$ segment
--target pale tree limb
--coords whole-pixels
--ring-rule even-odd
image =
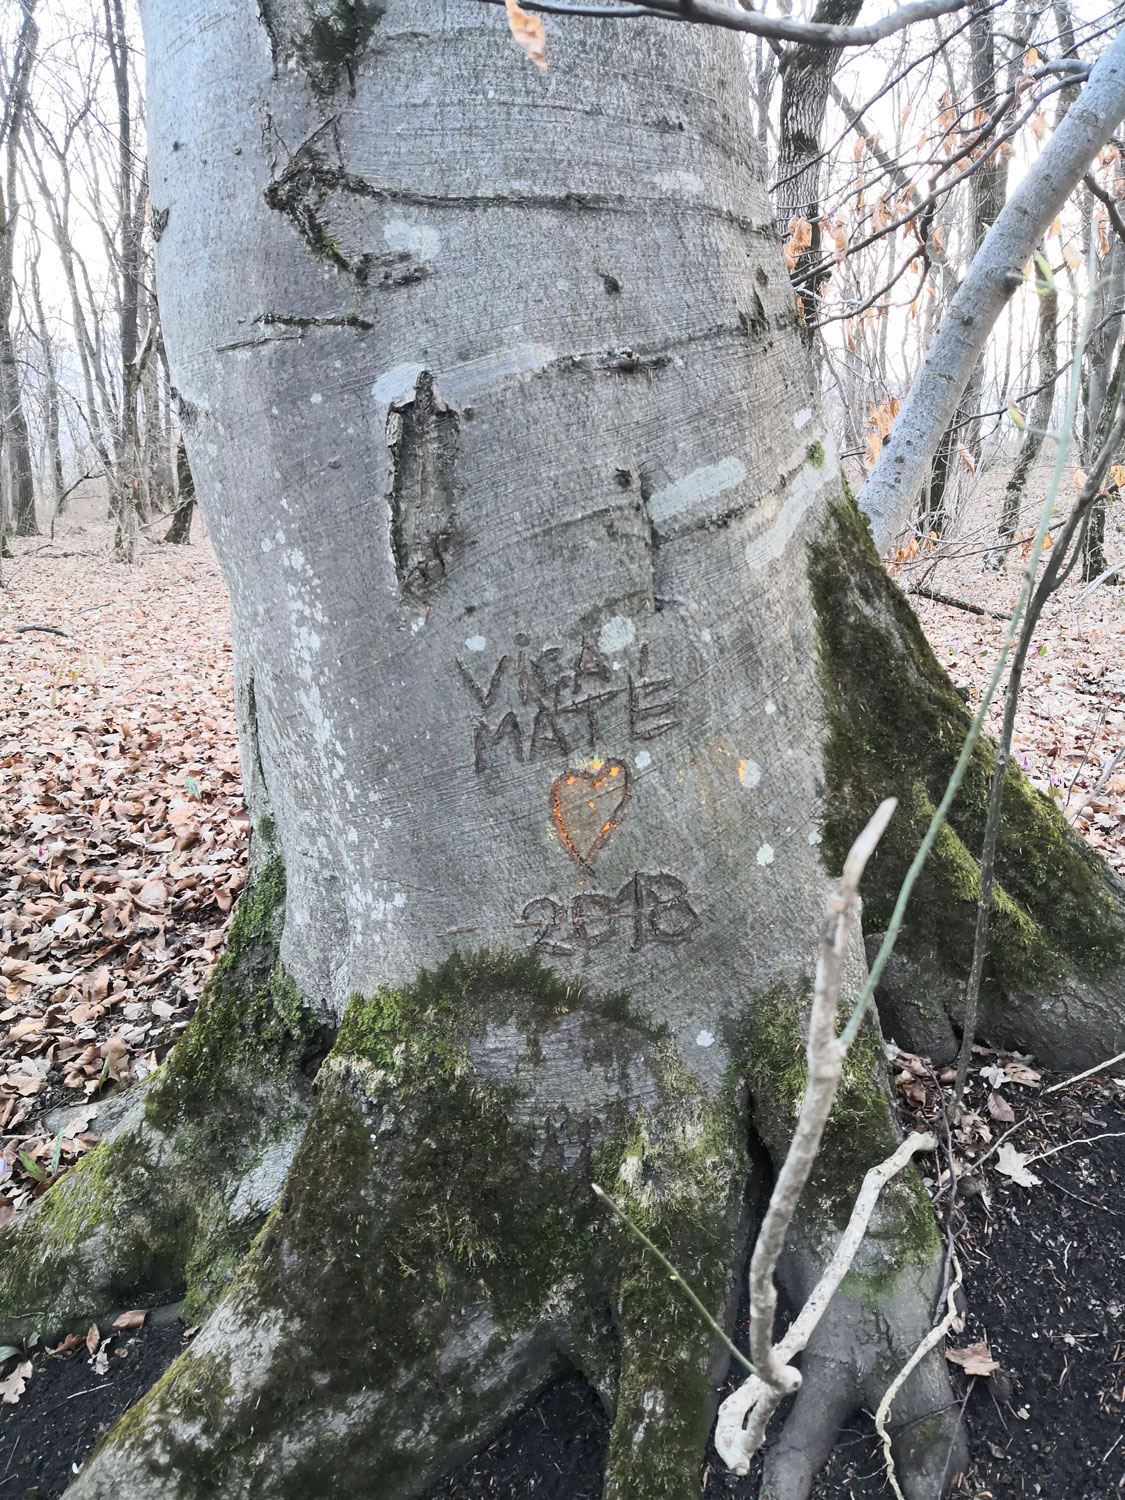
[[[1052,1093],[1100,1072],[1120,1061],[1125,1060],[1125,1052],[1121,1052],[1100,1063],[1063,1081],[1050,1086],[1043,1091],[1044,1095]]]
[[[778,1362],[786,1364],[806,1347],[829,1303],[854,1260],[883,1187],[918,1154],[936,1151],[937,1139],[928,1133],[908,1136],[890,1158],[870,1169],[864,1177],[850,1218],[832,1258],[801,1311],[772,1352]],[[754,1375],[720,1405],[715,1435],[716,1450],[735,1474],[745,1474],[762,1436],[775,1407],[765,1382]],[[745,1428],[747,1418],[765,1398],[769,1405],[762,1421],[756,1419],[752,1430]]]
[[[1086,86],[999,215],[954,298],[860,496],[860,505],[870,519],[876,547],[885,552],[906,521],[940,439],[949,424],[991,330],[1022,278],[1022,271],[1056,214],[1125,115],[1125,32],[1124,28],[1092,70]]]
[[[798,1390],[802,1376],[771,1342],[778,1295],[773,1277],[796,1206],[814,1164],[841,1079],[846,1051],[836,1036],[837,1011],[849,926],[858,908],[858,887],[864,869],[898,803],[892,797],[882,803],[850,849],[839,885],[831,897],[819,953],[806,1049],[808,1077],[794,1134],[778,1177],[755,1245],[750,1268],[750,1354],[761,1391],[749,1408],[749,1428],[737,1436],[738,1461],[748,1466],[749,1457],[760,1445],[771,1415],[784,1398]],[[848,1265],[861,1241],[866,1219],[856,1235]]]

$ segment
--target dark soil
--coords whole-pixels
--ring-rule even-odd
[[[991,1500],[1041,1496],[1048,1500],[1123,1500],[1125,1482],[1125,1087],[1103,1076],[1047,1094],[1053,1076],[1044,1073],[1038,1089],[1006,1088],[1019,1125],[1011,1142],[1029,1156],[1064,1145],[1058,1153],[1028,1166],[1042,1183],[1022,1188],[997,1171],[995,1154],[961,1187],[954,1221],[968,1307],[965,1330],[950,1341],[956,1348],[984,1341],[1001,1368],[988,1378],[953,1377],[972,1454],[969,1472],[955,1483],[955,1495]],[[31,1380],[18,1404],[0,1408],[0,1500],[55,1500],[102,1433],[153,1381],[184,1344],[179,1321],[157,1326],[160,1314],[140,1331],[115,1336],[105,1376],[96,1376],[84,1348],[66,1358],[36,1353]],[[424,1500],[598,1500],[609,1425],[605,1411],[587,1382],[574,1375],[547,1388],[473,1457],[432,1485]],[[871,1419],[861,1414],[841,1438],[815,1500],[872,1500],[889,1495]],[[729,1475],[712,1452],[702,1491],[709,1500],[754,1500],[758,1471],[741,1480]],[[935,1090],[905,1110],[906,1123],[934,1122]],[[968,1102],[984,1112],[985,1086],[978,1080]],[[1007,1126],[992,1121],[993,1144]]]
[[[40,1353],[33,1356],[33,1374],[18,1405],[0,1407],[0,1500],[51,1500],[62,1493],[98,1440],[121,1414],[149,1388],[184,1346],[184,1326],[169,1308],[171,1319],[149,1320],[150,1326],[107,1338],[108,1358],[105,1374],[96,1373],[85,1345],[63,1356]],[[14,1361],[3,1367],[6,1374]]]

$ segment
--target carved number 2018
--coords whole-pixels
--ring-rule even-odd
[[[548,896],[534,899],[525,906],[521,915],[522,924],[536,929],[530,945],[537,951],[557,955],[573,954],[576,950],[596,947],[622,936],[628,936],[633,951],[652,943],[671,947],[692,940],[702,921],[688,900],[687,888],[681,880],[667,873],[645,874],[637,871],[615,896],[587,892],[574,897],[569,909]]]

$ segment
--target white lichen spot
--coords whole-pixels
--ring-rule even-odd
[[[692,195],[702,192],[704,188],[703,180],[696,174],[686,170],[661,171],[652,178],[655,185],[664,192],[671,194],[685,192]]]
[[[812,412],[811,408],[806,407],[798,410],[794,416],[794,426],[799,432],[808,422],[812,416]]]
[[[733,455],[713,464],[700,467],[655,492],[648,501],[647,508],[650,521],[656,525],[677,518],[688,519],[692,512],[705,510],[708,503],[746,479],[747,471],[741,459]]]
[[[426,617],[422,616],[411,622],[411,631],[412,635],[417,634],[424,626],[426,622]]]
[[[404,893],[397,891],[393,898],[393,905],[396,909],[400,909],[406,905],[406,897]]]
[[[767,866],[773,863],[774,859],[774,850],[772,846],[766,843],[758,848],[756,859],[759,866]]]
[[[323,403],[323,393],[315,392],[310,395],[310,403],[315,405]]]
[[[635,1188],[640,1180],[642,1161],[639,1156],[632,1155],[625,1158],[619,1170],[619,1175],[624,1184],[631,1189]]]
[[[486,638],[480,635],[474,635],[465,640],[464,645],[466,650],[476,653],[483,652],[487,646],[487,642]]]
[[[713,1034],[706,1030],[701,1030],[697,1035],[695,1039],[697,1046],[704,1048],[708,1048],[712,1046],[715,1039]]]
[[[437,230],[427,226],[413,225],[402,218],[388,221],[384,229],[384,239],[391,251],[413,255],[426,260],[435,258],[441,247],[441,237]]]
[[[813,830],[808,833],[807,840],[809,845],[814,847],[818,845],[822,842],[822,836],[818,830]]]
[[[771,700],[765,704],[765,708],[764,710],[767,715],[772,715],[777,712],[777,705]]]
[[[711,644],[712,638],[712,632],[708,629],[704,628],[700,633],[700,639],[703,644],[707,645]]]
[[[652,761],[651,754],[646,750],[640,750],[635,757],[635,767],[639,770],[645,770],[651,765]]]
[[[358,831],[353,827],[349,827],[347,831],[347,839],[349,844],[356,845],[359,841]]]
[[[616,615],[607,621],[600,630],[598,640],[600,650],[606,655],[621,651],[632,645],[636,637],[636,628],[633,620],[621,615]]]
[[[263,537],[260,542],[261,550],[265,553],[271,552],[273,544],[271,538]]]
[[[746,758],[739,761],[738,773],[741,784],[748,789],[753,789],[760,783],[762,775],[762,769],[754,760]]]

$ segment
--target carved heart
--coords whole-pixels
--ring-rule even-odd
[[[564,845],[580,864],[589,869],[595,852],[617,828],[630,793],[628,773],[624,763],[609,760],[593,770],[567,771],[554,782],[551,789],[551,807],[554,823]]]

